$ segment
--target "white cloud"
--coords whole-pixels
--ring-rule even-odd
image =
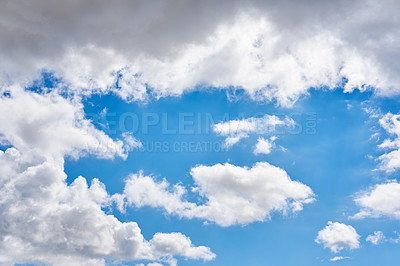
[[[400,242],[400,236],[399,232],[394,231],[395,235],[394,237],[386,237],[383,233],[382,231],[376,231],[372,234],[367,236],[366,241],[370,242],[375,245],[378,245],[384,243],[394,243],[396,244]]]
[[[382,149],[389,150],[389,152],[385,153],[378,158],[381,162],[380,169],[389,172],[391,172],[399,168],[400,168],[400,123],[399,118],[400,120],[400,115],[395,115],[391,113],[386,113],[379,121],[380,125],[394,138],[392,139],[385,139],[378,147]]]
[[[330,261],[339,261],[344,259],[348,259],[350,257],[336,256],[332,258],[331,257]]]
[[[134,205],[138,207],[149,206],[161,208],[170,214],[175,214],[181,217],[204,219],[222,226],[228,226],[238,224],[246,224],[257,221],[264,221],[270,218],[271,214],[276,211],[286,213],[290,211],[296,212],[302,210],[303,205],[314,201],[314,196],[311,189],[298,181],[292,181],[284,170],[264,162],[255,164],[252,168],[235,166],[228,163],[211,166],[198,166],[190,170],[195,186],[191,189],[205,199],[205,204],[198,205],[184,199],[186,191],[184,187],[180,185],[171,186],[166,180],[157,183],[152,177],[144,176],[140,173],[129,176],[127,180],[124,192],[128,205]]]
[[[114,215],[106,214],[103,209],[107,209],[118,199],[118,195],[109,195],[101,182],[95,178],[89,186],[85,178],[79,176],[69,186],[66,182],[67,177],[64,171],[64,157],[70,156],[76,159],[87,154],[92,154],[101,158],[127,157],[130,148],[140,144],[130,135],[124,136],[124,141],[112,139],[103,132],[96,129],[89,120],[85,119],[83,107],[78,98],[64,98],[55,93],[40,94],[22,90],[16,86],[9,96],[0,97],[0,133],[2,140],[12,147],[0,152],[0,225],[0,262],[7,264],[18,263],[29,263],[63,265],[105,265],[105,258],[113,260],[142,260],[174,262],[174,256],[182,256],[188,258],[209,260],[216,256],[206,247],[192,245],[189,238],[179,233],[162,234],[164,252],[160,252],[160,234],[156,234],[150,241],[145,240],[136,222],[121,223]],[[168,254],[167,243],[174,243],[173,248]]]
[[[254,150],[253,153],[257,155],[258,154],[267,154],[271,153],[271,150],[276,146],[274,142],[274,141],[278,138],[274,136],[269,139],[260,138],[258,139]]]
[[[344,89],[349,92],[354,88],[365,90],[374,87],[380,95],[399,94],[399,41],[397,13],[398,4],[391,1],[340,1],[333,4],[328,1],[303,1],[277,3],[273,1],[226,1],[160,2],[147,1],[141,4],[122,0],[111,5],[108,1],[92,1],[88,4],[75,1],[36,2],[33,6],[22,2],[2,3],[0,31],[2,42],[0,46],[0,71],[2,84],[25,83],[37,77],[40,70],[45,69],[56,72],[71,90],[84,93],[113,91],[125,100],[146,100],[149,94],[159,97],[177,95],[196,89],[201,85],[223,88],[242,88],[254,99],[278,101],[281,105],[289,105],[306,93],[310,87],[326,86],[333,88],[342,82],[343,76],[348,79]]]
[[[61,164],[45,160],[35,163],[29,161],[14,148],[10,148],[1,154],[0,163],[3,170],[0,176],[2,182],[1,197],[1,224],[4,225],[0,233],[2,237],[0,244],[2,252],[0,259],[3,263],[49,263],[57,265],[63,265],[85,263],[89,265],[104,264],[103,257],[108,255],[121,253],[128,258],[141,257],[145,247],[145,242],[136,223],[120,223],[115,217],[105,214],[100,208],[109,205],[109,198],[102,184],[95,178],[89,188],[84,178],[79,177],[68,187],[65,182],[66,177]],[[131,239],[123,244],[122,239]]]
[[[113,200],[112,196],[108,195],[103,184],[94,178],[89,187],[84,178],[79,176],[70,186],[65,183],[66,175],[63,170],[62,163],[44,159],[37,162],[31,162],[32,158],[20,153],[14,148],[10,148],[0,154],[0,166],[2,170],[0,177],[2,184],[0,192],[0,223],[4,225],[0,231],[1,238],[0,245],[1,252],[0,261],[4,263],[43,263],[57,265],[104,265],[104,258],[123,260],[135,260],[140,259],[173,261],[173,256],[178,255],[188,258],[210,260],[216,256],[208,248],[203,246],[197,247],[192,245],[189,238],[179,233],[162,234],[158,232],[149,242],[144,239],[138,226],[135,222],[120,223],[114,216],[105,214],[102,208],[108,208]]]
[[[165,209],[168,213],[179,212],[177,213],[185,212],[185,210],[191,210],[197,206],[193,203],[184,202],[182,198],[186,191],[184,187],[180,185],[176,185],[171,188],[170,184],[165,179],[160,182],[155,182],[153,178],[149,176],[144,176],[142,172],[137,173],[139,174],[132,174],[127,178],[123,195],[129,204],[133,204],[138,207],[149,206],[156,208],[161,207]]]
[[[113,92],[128,101],[144,101],[151,95],[158,97],[176,95],[205,86],[242,88],[254,99],[275,101],[288,107],[311,87],[327,86],[333,88],[346,76],[345,90],[375,88],[380,95],[399,94],[399,53],[397,3],[389,2],[356,1],[352,2],[296,1],[290,4],[282,3],[243,1],[196,1],[196,8],[189,2],[138,2],[124,1],[111,4],[107,1],[72,1],[38,1],[31,5],[21,1],[2,2],[0,10],[0,93],[10,89],[12,97],[0,97],[0,142],[6,141],[15,147],[0,153],[1,203],[1,259],[5,262],[29,262],[101,265],[104,257],[157,259],[150,242],[144,240],[136,223],[123,223],[101,210],[117,197],[109,196],[100,182],[95,180],[89,188],[84,178],[78,178],[69,187],[65,182],[63,159],[67,156],[78,158],[89,153],[103,158],[127,157],[126,147],[141,145],[134,139],[114,140],[97,129],[85,117],[79,97],[64,99],[55,92],[44,95],[24,92],[20,89],[38,78],[42,70],[53,72],[63,83],[58,87],[80,95]],[[164,193],[172,212],[205,219],[223,225],[266,220],[272,211],[296,211],[313,199],[311,188],[291,180],[283,170],[265,163],[260,163],[251,168],[228,165],[201,166],[191,169],[199,194],[207,200],[204,205],[194,206],[184,201],[181,186]],[[380,209],[371,200],[362,201],[368,214],[397,215],[397,206]],[[397,142],[387,142],[396,150],[381,158],[388,169],[397,168]],[[204,248],[197,249],[187,248],[188,241],[181,241],[186,248],[176,249],[178,254],[196,257],[200,249],[203,259],[211,258]],[[234,144],[251,132],[245,130],[240,134],[226,135],[228,144]],[[144,197],[143,202],[167,209],[165,203]],[[155,183],[156,192],[170,187]],[[237,207],[248,208],[246,213],[239,213]],[[175,233],[168,236],[176,239]]]
[[[386,238],[382,231],[375,231],[373,235],[368,235],[366,239],[366,241],[370,242],[375,245],[381,244],[382,243],[386,241]]]
[[[151,263],[149,263],[145,265],[146,264],[137,264],[134,266],[165,266],[163,264],[155,262]]]
[[[167,234],[163,233],[156,233],[153,237],[149,242],[154,254],[159,257],[170,257],[176,255],[182,256],[187,258],[198,259],[211,260],[215,258],[215,254],[211,252],[208,247],[201,246],[197,247],[192,244],[190,239],[186,236],[180,233],[171,233]]]
[[[127,158],[127,152],[124,148],[124,142],[120,140],[115,141],[103,132],[95,128],[89,119],[85,119],[85,115],[83,110],[83,106],[78,99],[66,99],[55,93],[46,94],[42,95],[37,93],[24,91],[21,88],[13,87],[10,97],[0,97],[0,134],[15,147],[23,152],[34,151],[44,156],[61,159],[66,155],[70,156],[74,158],[78,158],[88,153],[94,154],[99,157],[106,158],[113,158],[116,156]]]
[[[133,222],[121,223],[114,216],[105,214],[102,208],[110,205],[113,199],[107,193],[103,184],[94,178],[89,188],[84,178],[78,177],[70,186],[65,183],[66,176],[63,170],[63,164],[53,160],[22,154],[14,148],[10,148],[0,154],[0,158],[2,189],[0,190],[1,222],[4,226],[0,232],[1,237],[0,247],[3,252],[0,257],[0,261],[12,263],[16,262],[23,263],[27,262],[50,263],[56,265],[73,265],[80,264],[97,265],[104,264],[103,257],[119,259],[141,259],[158,260],[168,256],[168,261],[175,255],[196,259],[201,258],[208,260],[215,256],[207,247],[194,247],[188,238],[179,233],[163,234],[157,234],[148,243],[143,237],[137,224]],[[168,254],[168,241],[175,244]],[[165,249],[160,253],[160,245]]]
[[[354,199],[355,203],[361,207],[360,212],[354,215],[353,218],[357,218],[359,219],[367,217],[379,217],[384,216],[391,217],[396,219],[400,219],[400,183],[393,180],[386,183],[378,184],[370,188],[365,191],[358,193]]]
[[[134,137],[132,133],[128,132],[124,132],[122,135],[124,139],[124,144],[123,148],[127,151],[132,151],[137,148],[141,148],[143,147],[143,143],[142,145],[141,141]]]
[[[224,122],[217,123],[213,126],[213,130],[219,135],[226,137],[225,144],[228,148],[239,142],[243,138],[247,138],[251,134],[270,134],[275,132],[279,127],[288,126],[294,126],[295,124],[294,120],[286,116],[283,120],[278,117],[274,115],[265,115],[261,117],[253,117],[237,120],[231,120]]]
[[[336,253],[344,249],[356,249],[360,247],[359,241],[360,235],[358,235],[356,231],[352,226],[341,223],[335,222],[334,223],[329,221],[327,226],[319,232],[317,238],[315,239],[316,243],[321,244],[326,248],[329,248],[332,252]]]

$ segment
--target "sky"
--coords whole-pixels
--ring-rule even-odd
[[[395,1],[224,1],[90,1],[17,1],[0,2],[0,261],[5,265],[145,265],[396,265],[400,248],[400,183],[398,177],[400,165],[400,34],[399,3]]]

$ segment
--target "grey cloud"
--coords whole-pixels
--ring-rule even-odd
[[[87,56],[90,62],[78,61],[77,65],[89,64],[85,78],[94,81],[94,86],[106,88],[115,83],[115,79],[95,83],[99,78],[90,71],[104,76],[135,64],[125,78],[138,73],[143,75],[133,86],[150,84],[157,95],[177,95],[199,84],[207,84],[218,87],[232,86],[243,87],[251,94],[255,89],[264,90],[267,99],[277,99],[285,104],[295,100],[313,86],[324,86],[335,87],[342,77],[349,78],[348,90],[354,88],[377,87],[379,93],[388,95],[399,92],[399,35],[398,2],[389,0],[381,1],[216,1],[118,1],[111,3],[107,1],[24,1],[1,2],[0,16],[1,58],[0,69],[3,75],[2,83],[29,81],[37,76],[37,71],[44,68],[58,72],[69,83],[76,86],[76,81],[70,80],[73,58],[66,59],[72,51],[79,58]],[[228,35],[216,42],[210,43],[221,25],[235,25],[239,17],[244,15],[254,20],[263,19],[273,28],[273,32],[260,31],[265,41],[279,37],[279,42],[267,53],[259,57],[262,64],[271,66],[260,70],[255,61],[247,62],[248,75],[259,76],[260,82],[252,83],[242,77],[235,77],[235,73],[242,72],[240,56],[255,52],[244,46],[235,51],[235,40],[219,50],[215,47],[232,37]],[[278,65],[288,73],[275,69],[274,61],[290,57],[293,62]],[[198,50],[189,50],[193,45],[207,48],[211,56],[198,54]],[[189,56],[200,56],[200,61],[196,63],[179,60],[185,54]],[[329,36],[320,44],[314,39],[319,36]],[[214,71],[206,71],[211,65],[217,70],[216,77],[211,77]],[[317,53],[325,48],[332,58]],[[291,79],[292,75],[299,78],[282,84],[281,79]],[[308,65],[316,65],[315,73],[309,71]],[[87,47],[101,49],[91,54]],[[292,90],[287,89],[300,82],[305,82]],[[268,85],[282,92],[269,91]],[[124,94],[134,94],[139,92],[132,90]],[[303,50],[312,55],[302,56]],[[166,64],[168,68],[161,68],[159,64]],[[107,56],[105,51],[112,51],[111,56]],[[78,83],[84,87],[92,84]],[[272,71],[269,75],[262,74],[266,71]],[[150,80],[155,73],[156,81]],[[179,73],[189,77],[179,77]],[[314,48],[309,45],[317,43]],[[90,65],[97,66],[91,70]],[[270,48],[262,46],[262,50]],[[116,57],[121,59],[116,63]],[[140,99],[144,97],[131,96]]]

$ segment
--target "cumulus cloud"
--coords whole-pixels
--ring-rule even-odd
[[[143,143],[142,145],[141,141],[134,137],[132,133],[128,132],[124,132],[122,135],[123,137],[124,144],[123,148],[127,151],[132,151],[137,148],[141,148],[143,147]]]
[[[399,232],[395,231],[394,230],[395,236],[390,237],[386,237],[383,233],[382,231],[376,231],[372,234],[367,236],[366,241],[371,243],[374,245],[378,245],[384,243],[394,243],[396,244],[400,242],[400,236]]]
[[[174,262],[173,256],[179,255],[188,258],[210,260],[216,256],[205,246],[195,247],[188,238],[180,233],[158,233],[149,241],[145,240],[138,225],[134,222],[121,223],[114,216],[106,214],[102,209],[109,207],[113,201],[113,197],[106,192],[105,187],[99,180],[93,179],[89,187],[83,177],[76,178],[70,186],[65,183],[66,176],[61,163],[42,158],[32,161],[32,157],[21,154],[14,148],[9,148],[4,152],[0,151],[1,181],[0,222],[3,226],[0,231],[1,238],[0,245],[1,252],[0,261],[4,263],[43,263],[57,265],[104,265],[104,258],[119,260],[134,260],[141,259]]]
[[[68,187],[65,182],[66,177],[61,165],[44,160],[37,163],[30,162],[14,148],[10,148],[0,154],[0,162],[4,170],[1,174],[2,187],[1,192],[1,222],[2,226],[0,247],[2,251],[0,259],[3,263],[49,263],[57,265],[76,265],[81,263],[91,265],[104,264],[102,257],[114,253],[125,252],[127,257],[142,256],[140,250],[145,248],[145,242],[136,223],[130,223],[122,224],[112,216],[107,215],[101,210],[101,206],[107,206],[109,199],[104,187],[98,180],[94,179],[90,187],[88,187],[84,178],[79,177]],[[127,247],[122,246],[125,238],[130,240]]]
[[[274,141],[278,138],[274,136],[269,139],[260,138],[258,139],[254,150],[253,153],[257,155],[258,154],[267,154],[271,153],[271,150],[276,146],[274,142]]]
[[[154,254],[158,257],[164,258],[165,257],[169,258],[174,255],[182,256],[187,258],[198,259],[211,260],[215,258],[215,254],[211,252],[208,247],[200,246],[198,247],[194,246],[189,238],[181,233],[171,233],[167,234],[163,233],[156,233],[150,241],[150,245]]]
[[[400,219],[400,183],[394,180],[384,183],[375,185],[366,190],[361,192],[356,195],[354,200],[357,205],[361,207],[361,211],[356,214],[352,217],[359,219],[367,217],[380,217],[384,216],[391,217],[396,219]]]
[[[379,157],[380,162],[380,169],[388,172],[392,172],[400,167],[400,123],[399,118],[400,120],[400,115],[396,115],[391,113],[386,113],[379,121],[380,125],[394,138],[385,139],[379,146],[379,148],[389,151]]]
[[[133,205],[138,207],[149,206],[164,209],[167,213],[189,218],[198,218],[215,223],[221,226],[228,226],[238,224],[246,224],[258,221],[264,221],[269,218],[273,212],[279,212],[286,213],[290,211],[295,212],[302,210],[304,204],[314,201],[314,195],[311,189],[298,181],[292,181],[284,170],[264,162],[255,164],[252,168],[236,166],[228,163],[209,166],[200,165],[190,170],[195,186],[191,189],[204,199],[205,203],[200,205],[185,200],[186,189],[180,185],[171,186],[165,179],[159,183],[149,176],[145,176],[141,173],[128,176],[123,196],[126,200],[128,205]]]
[[[78,99],[67,99],[55,93],[44,94],[40,94],[33,92],[26,91],[15,86],[7,97],[0,97],[0,135],[15,147],[22,152],[28,152],[32,151],[40,154],[44,156],[61,159],[66,155],[77,158],[90,153],[102,158],[127,157],[127,151],[124,147],[124,142],[120,140],[114,140],[107,135],[102,131],[96,129],[93,125],[90,120],[86,119],[83,106]]]
[[[367,236],[366,241],[370,242],[375,245],[377,245],[382,243],[386,241],[386,238],[382,231],[375,231],[374,234],[370,235]]]
[[[178,233],[155,235],[154,241],[144,239],[136,222],[122,223],[102,210],[122,195],[108,195],[102,183],[95,179],[90,186],[80,176],[70,185],[66,185],[63,161],[66,155],[77,158],[90,153],[102,158],[126,157],[129,149],[140,146],[139,141],[128,135],[122,140],[114,140],[94,127],[84,115],[80,96],[95,93],[114,93],[126,101],[145,101],[150,97],[178,96],[186,92],[207,87],[243,89],[252,99],[272,101],[288,107],[311,88],[344,86],[345,91],[375,89],[378,94],[389,95],[399,93],[399,37],[398,3],[390,1],[294,1],[290,2],[260,1],[147,1],[142,3],[122,0],[112,4],[108,1],[36,1],[18,0],[1,2],[0,9],[0,142],[13,147],[0,153],[0,187],[1,260],[6,263],[54,263],[99,265],[104,263],[104,258],[159,260],[161,256],[171,260],[173,255],[209,259],[214,255],[205,247],[194,247],[188,239]],[[126,194],[128,203],[156,206],[185,217],[198,217],[224,226],[265,220],[275,211],[297,211],[314,199],[311,189],[297,181],[292,181],[283,170],[265,163],[260,163],[250,168],[229,165],[199,166],[191,170],[196,190],[205,201],[203,206],[184,201],[185,190],[180,184],[172,187],[166,182],[143,182],[167,199],[166,203],[138,188],[139,197]],[[48,94],[40,94],[24,91],[43,71],[52,72],[60,83]],[[397,212],[396,205],[382,210],[370,201],[359,200],[367,214]],[[240,130],[227,136],[227,145],[236,143],[254,131]],[[182,244],[169,254],[162,252],[169,238]],[[397,168],[395,153],[381,160],[390,168]],[[74,97],[60,97],[65,90]],[[395,143],[389,143],[390,148],[398,149]]]
[[[114,92],[124,99],[130,101],[142,101],[151,95],[158,97],[181,94],[204,86],[223,88],[243,88],[253,99],[272,100],[284,105],[290,105],[311,88],[326,86],[333,88],[339,85],[344,85],[346,92],[357,88],[363,91],[372,87],[380,94],[390,95],[399,93],[399,53],[397,9],[398,3],[391,1],[317,1],[247,1],[187,1],[183,2],[169,1],[164,2],[148,1],[141,3],[121,0],[111,4],[107,1],[90,1],[83,3],[79,1],[38,1],[33,4],[28,1],[20,0],[1,4],[0,36],[3,41],[0,46],[0,69],[2,84],[27,83],[37,77],[39,72],[44,69],[56,73],[70,89],[80,93],[103,92]],[[343,84],[343,78],[348,81]]]
[[[270,134],[275,132],[280,127],[286,126],[291,127],[295,125],[294,120],[288,117],[281,119],[277,116],[273,115],[265,115],[261,117],[254,117],[246,118],[238,120],[231,120],[224,122],[217,123],[213,126],[213,130],[219,135],[226,137],[225,142],[226,147],[230,147],[239,142],[241,139],[249,137],[250,134]]]
[[[197,247],[192,244],[189,238],[179,233],[170,233],[156,234],[149,241],[145,240],[136,222],[121,223],[115,216],[105,213],[104,209],[109,209],[116,200],[115,195],[109,195],[101,182],[94,178],[89,186],[85,178],[79,176],[69,186],[66,182],[67,177],[64,171],[64,157],[69,156],[77,159],[89,153],[101,158],[127,157],[128,148],[138,145],[133,136],[124,136],[124,140],[114,140],[93,126],[90,120],[86,119],[79,99],[62,97],[56,93],[36,93],[17,88],[0,98],[0,134],[2,141],[12,147],[0,152],[0,222],[0,262],[7,264],[20,263],[28,263],[62,265],[104,265],[106,258],[112,260],[142,260],[174,262],[174,256],[182,256],[188,258],[209,260],[215,257],[208,247],[201,246]],[[169,250],[168,243],[175,243]]]
[[[337,222],[333,222],[329,221],[327,226],[319,232],[317,238],[315,239],[316,243],[321,244],[326,248],[329,248],[332,252],[336,253],[344,249],[356,249],[360,247],[359,240],[360,236],[352,226]]]
[[[185,212],[185,210],[190,210],[196,207],[196,204],[183,201],[182,197],[183,197],[187,190],[182,186],[178,184],[172,186],[165,179],[160,182],[156,182],[152,176],[144,176],[142,171],[137,174],[133,174],[128,177],[126,181],[124,192],[122,196],[122,201],[125,197],[128,203],[129,204],[133,204],[137,207],[150,206],[155,208],[160,207],[164,208],[168,213],[179,212]],[[123,207],[122,203],[119,207]]]

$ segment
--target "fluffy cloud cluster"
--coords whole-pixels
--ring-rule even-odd
[[[112,254],[116,256],[121,255],[127,258],[145,258],[146,244],[136,223],[121,223],[115,218],[104,213],[100,208],[108,204],[109,199],[104,187],[98,180],[94,179],[89,188],[84,178],[79,177],[69,187],[65,183],[65,174],[59,164],[43,160],[39,162],[30,162],[14,148],[10,148],[1,153],[0,162],[3,170],[1,174],[1,224],[2,224],[0,245],[2,252],[0,259],[3,263],[48,263],[56,265],[72,265],[85,264],[89,265],[104,264],[103,258]]]
[[[384,243],[393,243],[398,244],[400,241],[400,236],[399,232],[395,231],[395,235],[391,237],[386,237],[383,233],[382,231],[375,231],[373,234],[369,235],[366,237],[366,241],[371,243],[374,245],[378,245]]]
[[[328,222],[328,224],[325,228],[318,232],[318,236],[315,240],[318,244],[322,244],[325,248],[329,248],[332,252],[336,253],[344,249],[356,249],[360,247],[359,240],[360,236],[352,226],[341,223],[335,222]]]
[[[257,155],[260,154],[269,154],[274,147],[275,149],[275,140],[278,138],[274,136],[269,139],[261,138],[258,139],[254,150],[253,153]]]
[[[367,236],[366,241],[370,242],[375,245],[377,245],[386,241],[386,238],[382,231],[375,231],[374,234],[370,235]]]
[[[286,213],[290,211],[296,212],[302,210],[303,205],[311,202],[315,199],[312,190],[305,185],[297,181],[292,181],[284,170],[266,163],[257,163],[251,168],[237,166],[227,163],[211,166],[197,166],[190,171],[195,184],[191,191],[198,193],[204,199],[205,203],[201,205],[186,201],[183,196],[188,192],[183,186],[179,185],[172,186],[165,180],[157,183],[151,176],[145,176],[141,173],[132,175],[127,179],[123,196],[128,204],[139,207],[150,206],[164,209],[167,213],[189,218],[198,218],[215,223],[221,226],[228,226],[236,224],[246,224],[257,221],[264,221],[270,218],[271,214],[276,211]]]
[[[74,99],[66,99],[57,94],[40,94],[15,88],[10,94],[0,97],[0,132],[2,144],[11,147],[0,153],[0,262],[8,264],[19,263],[29,263],[63,265],[104,265],[106,260],[138,260],[164,261],[175,264],[174,256],[182,256],[188,258],[210,260],[216,256],[205,246],[195,247],[188,238],[180,233],[158,233],[149,241],[145,240],[136,222],[122,223],[112,215],[106,214],[103,209],[109,208],[115,200],[114,196],[110,196],[101,182],[95,178],[88,186],[85,178],[79,177],[68,186],[64,169],[64,156],[78,158],[89,153],[104,158],[127,157],[125,147],[134,145],[132,136],[128,137],[127,144],[120,140],[115,141],[101,131],[97,130],[84,116],[82,105]]]
[[[115,141],[108,136],[103,132],[96,129],[90,120],[86,119],[82,103],[77,99],[67,99],[62,97],[56,93],[42,94],[26,91],[18,87],[12,87],[8,95],[0,98],[0,119],[1,127],[0,131],[3,142],[9,142],[15,147],[22,152],[35,152],[47,157],[61,159],[66,155],[77,158],[86,154],[90,153],[103,158],[113,158],[116,156],[126,158],[127,154],[126,147],[131,147],[131,142],[125,143],[121,140]]]
[[[120,223],[114,216],[105,214],[102,209],[110,205],[113,201],[112,196],[108,195],[103,184],[95,178],[89,187],[83,177],[76,178],[70,186],[65,183],[66,176],[63,171],[62,164],[38,158],[33,162],[14,148],[10,148],[0,154],[0,163],[2,170],[0,177],[1,182],[0,221],[2,225],[0,232],[1,237],[0,246],[1,251],[0,261],[4,263],[43,263],[57,265],[104,265],[104,258],[115,260],[135,260],[139,259],[173,261],[173,256],[177,255],[189,258],[210,260],[216,256],[205,246],[196,247],[192,245],[190,239],[179,233],[162,234],[158,232],[149,242],[144,239],[138,226],[135,222]]]
[[[391,172],[399,168],[400,168],[400,123],[399,118],[400,120],[400,115],[396,115],[391,113],[386,113],[379,121],[380,125],[394,138],[390,139],[385,139],[379,146],[379,148],[389,151],[380,156],[379,159],[381,162],[380,169],[386,171]]]
[[[284,105],[290,105],[311,88],[344,86],[346,90],[375,88],[378,93],[387,95],[399,93],[399,22],[397,18],[398,3],[389,0],[381,1],[286,1],[259,1],[255,0],[239,1],[162,1],[147,1],[142,3],[120,0],[112,4],[107,1],[38,1],[34,2],[19,0],[0,4],[0,34],[2,41],[0,45],[0,61],[1,84],[30,83],[43,69],[56,73],[70,89],[80,93],[105,92],[112,91],[124,99],[144,101],[150,94],[156,97],[176,95],[205,86],[224,88],[242,88],[254,99],[275,100]],[[343,84],[343,77],[348,81]]]
[[[241,139],[249,137],[249,134],[268,134],[275,133],[280,128],[285,126],[288,127],[293,127],[295,124],[294,120],[286,116],[283,120],[278,117],[274,115],[265,115],[261,117],[254,117],[246,118],[238,120],[231,120],[224,122],[218,123],[213,126],[213,130],[219,135],[226,137],[225,142],[226,147],[230,147],[239,142]]]
[[[355,203],[361,207],[360,212],[354,215],[353,218],[378,217],[384,216],[391,217],[396,219],[400,219],[400,184],[396,181],[388,181],[390,182],[375,185],[367,190],[360,193],[354,199]]]
[[[78,178],[70,185],[66,185],[63,164],[65,155],[77,158],[90,153],[103,158],[126,157],[128,149],[141,144],[130,135],[124,140],[114,140],[94,127],[85,117],[79,96],[95,93],[114,93],[126,101],[144,101],[150,97],[177,96],[192,90],[208,87],[243,89],[252,99],[273,101],[288,107],[311,88],[344,86],[345,91],[374,89],[378,94],[391,95],[400,93],[399,35],[398,3],[394,1],[273,1],[148,1],[142,2],[123,0],[111,3],[105,0],[37,1],[18,0],[0,2],[0,143],[12,147],[0,153],[0,207],[1,261],[6,263],[21,262],[80,264],[102,265],[105,257],[118,260],[125,259],[173,260],[174,255],[210,260],[215,256],[207,247],[194,247],[188,238],[178,233],[155,235],[151,241],[145,241],[136,222],[122,223],[102,210],[114,201],[121,197],[108,195],[103,185],[95,179],[89,187],[84,178]],[[314,199],[311,189],[303,184],[291,180],[283,170],[265,163],[260,163],[250,168],[231,165],[198,166],[190,171],[196,185],[194,189],[206,201],[202,206],[184,200],[185,189],[178,185],[172,187],[165,181],[158,183],[148,177],[133,174],[128,181],[123,195],[129,204],[140,206],[150,205],[184,217],[196,217],[225,226],[266,220],[273,211],[297,211]],[[379,185],[355,200],[363,208],[358,217],[387,215],[398,218],[397,182]],[[320,232],[319,241],[334,251],[347,247],[355,249],[358,245],[355,229],[334,222]],[[384,142],[380,147],[394,150],[381,157],[383,169],[398,169],[398,122],[395,114],[382,121],[397,139]],[[43,71],[52,72],[59,80],[58,88],[44,95],[24,91]],[[220,134],[227,137],[227,145],[232,145],[255,130],[240,128],[232,133],[219,129]],[[250,128],[269,121],[270,116],[259,120],[244,120]],[[331,236],[337,231],[352,235],[352,239]],[[57,94],[64,90],[78,97],[65,98]],[[381,193],[389,193],[390,197],[382,197]]]
[[[215,254],[212,253],[208,247],[203,246],[195,247],[189,238],[181,233],[156,233],[153,237],[149,242],[152,249],[152,254],[155,255],[155,258],[167,258],[171,261],[171,256],[178,255],[188,258],[194,259],[198,259],[211,260],[215,258]]]

